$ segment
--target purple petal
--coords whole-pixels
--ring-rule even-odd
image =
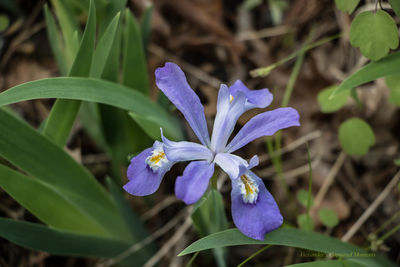
[[[156,69],[155,73],[157,85],[160,89],[179,110],[180,110],[199,139],[201,143],[208,146],[210,142],[206,121],[204,113],[204,109],[198,97],[188,84],[184,73],[176,64],[167,62],[164,67]]]
[[[211,178],[214,172],[214,163],[210,163],[206,161],[195,161],[190,163],[185,169],[183,175],[178,177],[175,184],[175,193],[177,197],[182,200],[188,205],[192,204],[198,201],[202,196],[205,192],[208,186],[210,178]]]
[[[127,171],[127,175],[129,182],[122,187],[129,193],[136,196],[142,196],[149,195],[155,192],[159,187],[163,177],[168,170],[173,166],[173,162],[168,162],[157,171],[153,171],[146,162],[146,159],[151,155],[154,148],[163,144],[157,141],[156,141],[152,147],[145,150],[132,159]]]
[[[161,133],[162,139],[164,143],[164,150],[166,154],[168,160],[176,162],[181,161],[202,160],[213,161],[213,153],[206,147],[200,144],[184,141],[176,142],[168,140],[167,138],[163,136],[162,131]]]
[[[270,105],[273,99],[273,95],[270,93],[268,89],[252,90],[248,89],[243,83],[242,81],[238,80],[229,88],[230,90],[230,94],[234,97],[240,92],[244,94],[245,95],[247,99],[246,104],[246,110],[248,110],[254,108],[264,108]]]
[[[260,137],[265,136],[269,136],[273,135],[276,131],[293,126],[299,126],[299,114],[295,109],[287,107],[289,108],[280,108],[270,111],[265,112],[257,115],[248,121],[228,145],[225,151],[231,153],[244,146],[250,142]]]
[[[217,111],[216,117],[214,123],[211,141],[211,149],[215,152],[221,152],[223,151],[239,117],[245,112],[245,105],[246,99],[244,93],[238,92],[232,100],[227,85],[221,85],[218,96]]]
[[[259,191],[257,199],[254,204],[244,203],[239,183],[240,183],[240,179],[232,181],[232,186],[231,197],[232,205],[231,207],[233,220],[235,225],[242,233],[251,238],[259,240],[264,240],[265,234],[276,229],[281,226],[283,219],[275,200],[266,188],[262,180],[253,173],[249,171],[246,174],[252,178],[257,183]]]
[[[231,179],[235,179],[239,177],[241,166],[243,166],[246,170],[248,166],[248,164],[245,160],[238,156],[232,154],[226,153],[219,153],[214,157],[214,162],[216,163],[228,174]]]

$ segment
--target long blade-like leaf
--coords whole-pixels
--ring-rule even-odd
[[[12,242],[31,249],[45,251],[52,254],[59,255],[91,256],[111,258],[116,256],[128,248],[131,244],[113,239],[75,233],[69,231],[50,228],[43,225],[32,223],[12,220],[0,217],[0,236]]]
[[[203,238],[193,243],[179,254],[180,256],[208,249],[222,247],[244,245],[277,245],[294,247],[309,250],[316,251],[328,254],[344,255],[344,257],[351,257],[364,254],[364,255],[368,254],[365,250],[333,238],[331,237],[308,231],[285,227],[280,228],[267,234],[264,241],[255,240],[245,236],[237,229],[230,229],[213,234]],[[374,257],[369,256],[367,260],[374,261],[378,261],[382,262],[383,266],[393,266],[393,264],[389,261],[380,256]]]
[[[69,77],[67,78],[51,78],[30,82],[11,88],[0,94],[0,106],[27,100],[46,98],[57,98],[81,100],[101,103],[117,107],[134,113],[153,122],[163,129],[167,137],[176,140],[182,140],[182,132],[177,120],[170,116],[165,110],[142,94],[136,91],[125,87],[118,84],[101,80],[86,78],[76,78]]]
[[[149,86],[146,59],[143,46],[142,37],[139,26],[136,20],[131,13],[129,9],[126,9],[125,14],[124,44],[123,67],[123,84],[129,87],[135,88],[145,94],[149,94]]]
[[[83,210],[91,217],[96,218],[96,221],[103,226],[110,233],[123,239],[128,238],[127,229],[118,213],[114,203],[104,189],[87,170],[73,160],[64,150],[36,131],[24,122],[15,118],[15,117],[2,109],[0,109],[0,155],[16,166],[33,176],[47,183],[67,197]]]
[[[378,61],[370,63],[363,67],[343,81],[336,89],[332,94],[334,95],[345,90],[349,90],[356,87],[360,85],[374,80],[379,78],[388,76],[398,74],[400,73],[400,52],[396,52]]]
[[[46,183],[33,177],[28,177],[0,164],[0,186],[17,201],[42,221],[47,224],[54,227],[83,233],[106,236],[107,232],[102,226],[72,202],[71,202],[58,190]]]
[[[46,122],[43,133],[51,138],[56,143],[62,146],[64,145],[68,137],[80,107],[80,101],[59,99],[55,103]],[[80,76],[85,77],[89,75],[92,58],[95,44],[96,32],[96,13],[93,0],[91,0],[90,5],[88,19],[81,43],[73,64],[69,73],[69,76]]]

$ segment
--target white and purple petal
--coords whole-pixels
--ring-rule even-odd
[[[239,118],[245,111],[245,105],[246,99],[243,93],[239,92],[233,97],[229,92],[229,88],[225,85],[221,85],[218,96],[217,111],[214,123],[211,141],[211,148],[214,152],[218,153],[223,151],[227,143],[230,136],[234,129],[236,123]]]
[[[228,175],[231,179],[236,179],[239,177],[240,173],[243,168],[246,170],[248,168],[249,164],[245,160],[240,157],[239,156],[228,153],[219,153],[214,157],[214,162],[220,166]]]
[[[212,152],[208,148],[203,145],[196,143],[184,141],[174,142],[176,141],[171,141],[164,137],[162,131],[161,132],[162,139],[164,143],[164,150],[166,154],[168,160],[176,162],[181,161],[201,160],[205,160],[211,162],[214,156]]]
[[[252,90],[248,89],[244,84],[242,81],[238,80],[228,89],[230,90],[230,94],[234,97],[240,92],[244,94],[245,95],[247,100],[245,106],[246,107],[246,111],[253,108],[264,108],[270,105],[273,99],[273,95],[270,93],[268,89]]]
[[[202,144],[208,146],[210,142],[204,111],[204,108],[195,92],[192,89],[187,82],[185,75],[181,69],[175,63],[167,62],[164,67],[156,69],[155,73],[157,86],[182,113],[187,121]]]
[[[162,143],[156,141],[152,147],[145,150],[132,159],[127,171],[128,183],[123,186],[124,190],[133,195],[138,196],[142,196],[149,195],[155,192],[159,187],[163,177],[168,170],[173,166],[174,162],[164,160],[163,164],[156,169],[152,169],[147,162],[149,157],[153,155],[153,150],[159,148]]]
[[[231,202],[232,200],[231,209],[234,223],[239,230],[248,237],[259,240],[264,240],[265,234],[274,230],[281,226],[283,218],[275,201],[271,194],[269,192],[260,178],[250,171],[245,174],[256,184],[258,192],[254,203],[245,203],[242,189],[243,187],[241,179],[232,180]]]
[[[192,204],[198,201],[203,195],[207,189],[210,179],[214,172],[214,163],[210,163],[206,161],[194,161],[189,163],[185,169],[183,175],[178,177],[175,184],[175,193],[177,197],[182,200],[188,205]]]
[[[279,130],[293,126],[300,126],[299,119],[299,114],[295,109],[287,107],[288,108],[280,108],[270,111],[265,112],[257,115],[248,121],[242,128],[238,133],[226,147],[226,152],[232,153],[252,141],[260,137],[265,136],[270,136]]]

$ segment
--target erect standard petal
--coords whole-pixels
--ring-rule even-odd
[[[178,177],[175,184],[175,193],[178,198],[182,200],[188,205],[192,204],[198,201],[203,195],[207,189],[209,181],[212,176],[214,172],[214,163],[210,163],[206,161],[192,161],[185,169],[183,175]]]
[[[195,92],[190,87],[182,70],[174,63],[167,62],[164,67],[156,69],[155,73],[157,86],[182,113],[187,121],[202,144],[208,146],[210,142],[204,111],[204,108]]]
[[[264,240],[265,234],[276,229],[281,226],[283,219],[275,200],[269,192],[260,178],[250,171],[248,171],[243,177],[232,181],[231,201],[232,201],[231,208],[233,220],[236,226],[242,233],[251,238],[259,240]]]
[[[252,141],[260,137],[265,136],[269,136],[273,135],[276,131],[293,126],[299,126],[299,114],[295,109],[287,107],[288,108],[280,108],[270,111],[265,112],[257,115],[248,121],[242,128],[238,133],[226,147],[226,152],[232,153]]]
[[[233,85],[229,87],[230,93],[233,97],[237,97],[235,96],[240,92],[244,94],[246,98],[246,102],[245,104],[246,110],[248,110],[254,108],[264,108],[270,105],[273,99],[273,95],[270,93],[268,89],[252,90],[248,89],[243,83],[242,81],[238,80],[233,84]]]
[[[214,162],[218,164],[229,176],[232,180],[238,178],[240,173],[243,168],[247,169],[249,165],[248,164],[245,160],[238,156],[232,154],[226,153],[219,153],[214,157]]]
[[[214,123],[211,141],[211,149],[215,152],[223,152],[223,151],[239,117],[245,112],[245,95],[239,91],[234,99],[230,94],[227,85],[221,85],[218,96],[217,108],[217,112]]]
[[[165,155],[162,149],[162,143],[157,141],[156,141],[152,147],[145,150],[132,159],[127,171],[127,175],[129,182],[123,186],[124,190],[133,195],[138,196],[143,196],[151,194],[155,192],[159,187],[163,177],[167,171],[169,171],[174,163],[166,159]]]
[[[203,145],[196,143],[184,141],[176,142],[168,140],[167,138],[163,136],[162,131],[161,133],[162,139],[164,143],[164,150],[168,160],[176,162],[181,161],[202,160],[206,160],[210,162],[213,160],[213,154],[208,148]]]

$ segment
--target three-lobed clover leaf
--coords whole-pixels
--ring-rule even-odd
[[[396,23],[390,15],[384,11],[380,10],[376,12],[368,11],[358,14],[352,23],[350,31],[350,42],[353,47],[359,47],[364,56],[372,60],[378,60],[384,57],[389,53],[389,49],[397,49],[399,42],[399,37]]]
[[[399,106],[400,106],[400,75],[393,75],[385,78],[385,82],[387,86],[390,90],[389,101],[393,104]]]
[[[350,155],[359,155],[357,156],[365,155],[368,151],[370,146],[375,145],[375,137],[373,132],[370,126],[364,121],[358,118],[351,118],[346,121],[340,125],[339,132],[339,140],[342,147],[345,152]]]
[[[351,14],[359,3],[361,1],[359,0],[335,0],[336,7],[343,12],[347,12],[347,13]]]

